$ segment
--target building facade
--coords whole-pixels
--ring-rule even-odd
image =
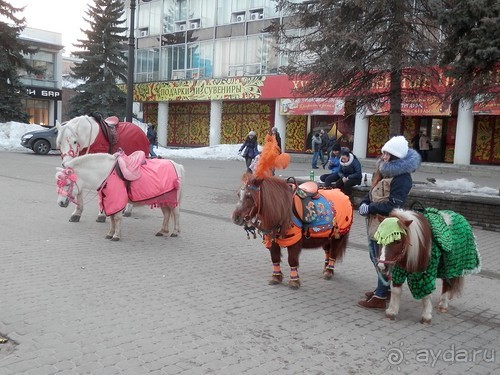
[[[303,81],[290,79],[278,73],[280,67],[287,64],[286,56],[280,56],[274,49],[275,40],[267,30],[274,19],[284,23],[290,15],[277,13],[274,0],[138,0],[134,18],[136,39],[134,101],[141,104],[138,117],[157,125],[160,145],[195,147],[228,143],[241,143],[250,129],[256,131],[261,143],[269,130],[275,125],[280,132],[287,152],[305,152],[310,149],[311,134],[323,129],[330,135],[335,135],[341,144],[350,148],[360,157],[376,157],[389,135],[388,117],[381,108],[360,109],[341,98],[329,99],[298,97],[294,91]],[[430,136],[433,148],[429,160],[434,162],[500,164],[500,101],[486,107],[462,101],[458,106],[442,106],[423,97],[416,103],[406,102],[403,111],[404,118],[401,131],[409,140],[421,130]],[[126,0],[127,18],[130,22],[130,0]]]
[[[62,99],[62,34],[43,30],[26,27],[20,35],[19,38],[39,50],[34,54],[24,56],[29,64],[41,70],[41,74],[33,74],[21,71],[21,82],[26,86],[28,97],[24,103],[27,113],[31,116],[30,123],[35,124],[54,126],[56,121],[61,121]]]

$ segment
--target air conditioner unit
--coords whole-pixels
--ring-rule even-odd
[[[250,16],[251,20],[256,20],[261,19],[263,18],[263,14],[259,12],[254,12],[253,14],[252,12]]]
[[[236,18],[236,22],[244,22],[245,20],[245,15],[241,14],[239,15],[237,15]]]
[[[192,79],[199,79],[200,77],[200,69],[192,69],[191,75],[192,77]]]
[[[186,24],[179,24],[178,29],[179,31],[183,31],[186,30]]]
[[[190,24],[190,28],[193,29],[198,29],[200,27],[200,23],[198,22],[193,22]]]
[[[148,36],[149,32],[148,34],[148,30],[140,30],[140,37],[144,37]]]
[[[176,80],[185,79],[185,71],[183,70],[179,70],[175,71],[176,70],[172,71],[172,80]]]

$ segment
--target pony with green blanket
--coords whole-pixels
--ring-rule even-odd
[[[438,210],[434,208],[426,208],[418,211],[398,209],[393,210],[387,219],[380,217],[381,222],[374,236],[381,248],[378,266],[382,271],[390,276],[391,282],[391,297],[389,305],[386,311],[386,317],[392,320],[397,316],[399,312],[402,284],[406,281],[413,296],[417,300],[421,299],[423,307],[420,323],[429,324],[432,318],[432,308],[431,295],[436,287],[436,278],[443,279],[442,290],[438,306],[438,311],[447,312],[450,299],[454,296],[459,295],[463,288],[463,276],[480,272],[480,257],[477,248],[475,238],[470,225],[463,216],[455,212],[447,210]]]

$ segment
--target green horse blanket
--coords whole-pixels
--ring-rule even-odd
[[[434,208],[426,208],[422,213],[429,223],[433,237],[431,255],[428,267],[424,272],[409,273],[399,266],[395,266],[392,273],[392,280],[394,284],[401,285],[407,280],[410,291],[415,299],[420,299],[432,293],[436,287],[436,277],[445,280],[480,272],[480,257],[473,232],[468,222],[461,214],[448,210],[438,210]]]

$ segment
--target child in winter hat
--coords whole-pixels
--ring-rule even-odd
[[[407,155],[409,147],[408,146],[408,142],[404,136],[395,136],[388,140],[382,148],[382,152],[386,152],[398,158],[403,158]]]

